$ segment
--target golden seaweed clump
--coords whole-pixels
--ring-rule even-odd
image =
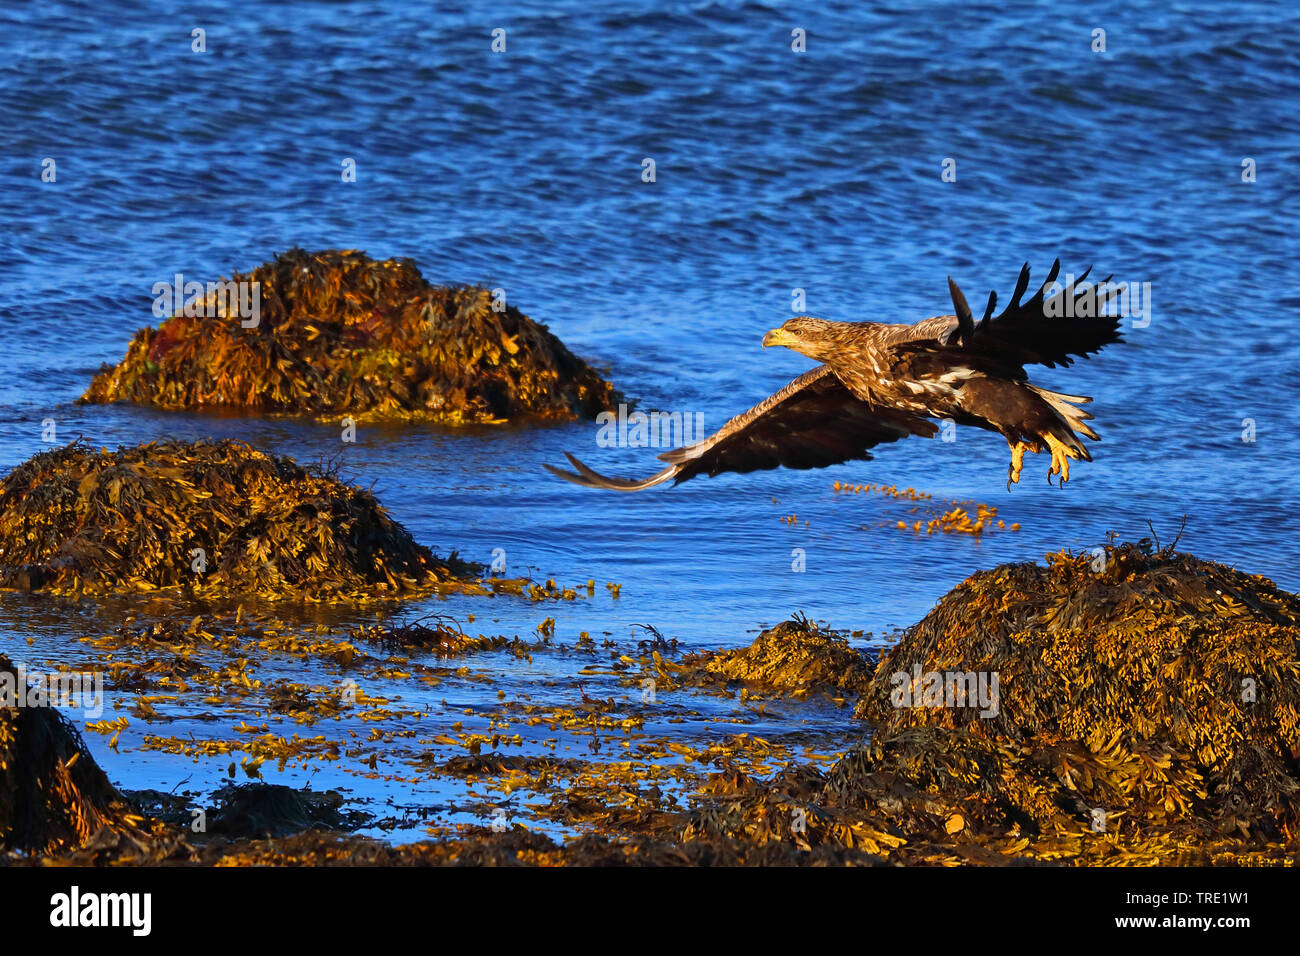
[[[882,660],[858,710],[876,724],[869,739],[844,754],[828,771],[796,764],[762,780],[729,770],[716,775],[677,836],[680,841],[716,846],[731,841],[767,846],[793,844],[815,851],[863,851],[881,863],[1005,865],[1029,860],[1075,864],[1286,864],[1300,852],[1300,653],[1300,599],[1257,577],[1173,551],[1125,544],[1082,555],[1050,554],[1047,567],[1015,563],[977,574],[952,591]]]
[[[1090,553],[1048,555],[1048,565],[1012,564],[976,574],[952,591],[884,657],[858,712],[878,725],[881,744],[910,740],[917,746],[895,746],[898,761],[985,760],[989,767],[967,780],[967,786],[983,785],[1039,827],[1067,828],[1092,814],[1141,833],[1148,826],[1181,826],[1220,836],[1236,833],[1295,847],[1300,823],[1300,597],[1279,590],[1269,580],[1185,554],[1127,544]]]
[[[871,670],[865,657],[850,646],[845,638],[834,632],[820,628],[805,617],[800,616],[765,631],[747,648],[690,655],[677,666],[657,658],[657,664],[671,685],[739,681],[765,688],[798,694],[816,691],[856,694],[870,684]]]
[[[144,592],[184,586],[200,593],[233,592],[317,600],[397,597],[442,586],[471,586],[466,577],[479,569],[456,558],[438,559],[388,515],[369,491],[344,483],[322,469],[302,467],[288,457],[263,453],[240,441],[163,441],[110,451],[94,449],[82,440],[32,457],[0,481],[0,587],[68,593]]]
[[[431,286],[409,259],[373,260],[357,250],[309,252],[294,248],[248,274],[233,273],[231,282],[247,292],[240,302],[218,283],[209,283],[207,297],[192,296],[157,328],[139,330],[118,366],[103,366],[80,401],[84,403],[132,402],[170,409],[233,407],[257,412],[464,424],[526,419],[563,420],[590,418],[618,403],[616,391],[551,333],[513,307],[504,307],[486,288]]]
[[[140,820],[90,756],[74,726],[49,703],[49,696],[58,694],[57,688],[30,687],[23,672],[0,654],[0,850],[30,853],[48,853],[80,847],[104,827],[121,832],[134,831]]]

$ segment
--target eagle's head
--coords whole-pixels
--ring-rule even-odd
[[[762,341],[763,347],[774,346],[784,346],[816,360],[825,361],[835,346],[835,323],[829,321],[808,316],[797,316],[786,321],[781,326],[766,333]]]

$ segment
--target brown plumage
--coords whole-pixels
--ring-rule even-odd
[[[1088,273],[1045,300],[1045,294],[1059,273],[1059,259],[1036,294],[1021,303],[1029,281],[1028,265],[1023,268],[1010,304],[995,317],[996,294],[991,293],[983,317],[976,323],[960,289],[948,279],[956,314],[905,324],[831,322],[806,316],[794,317],[764,336],[763,346],[782,345],[823,362],[702,441],[660,454],[667,467],[640,481],[603,477],[566,452],[577,474],[546,466],[553,474],[582,485],[634,492],[673,480],[676,484],[695,476],[785,467],[807,469],[872,457],[867,449],[913,435],[932,437],[938,429],[932,418],[1001,432],[1013,449],[1008,484],[1018,481],[1024,452],[1051,450],[1049,475],[1068,481],[1070,459],[1092,460],[1079,437],[1100,438],[1085,422],[1093,416],[1075,406],[1092,398],[1048,391],[1030,383],[1024,365],[1067,366],[1120,339],[1118,317],[1100,314],[1121,289],[1107,280],[1093,286],[1081,286]]]

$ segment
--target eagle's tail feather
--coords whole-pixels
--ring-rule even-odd
[[[1090,397],[1070,395],[1045,389],[1026,383],[1028,388],[1048,403],[1070,432],[1072,441],[1066,441],[1067,445],[1077,446],[1076,450],[1080,452],[1084,460],[1092,460],[1084,447],[1072,433],[1076,432],[1094,441],[1100,441],[1100,436],[1085,422],[1094,418],[1092,414],[1075,406],[1093,401]],[[1066,436],[1058,435],[1063,441]]]
[[[1054,392],[1033,385],[1027,382],[977,376],[964,382],[958,393],[958,404],[963,411],[986,422],[1005,436],[1012,449],[1012,460],[1009,472],[1009,484],[1018,481],[1024,451],[1051,451],[1052,463],[1048,473],[1060,476],[1062,483],[1068,480],[1070,460],[1091,461],[1091,456],[1079,436],[1097,440],[1098,436],[1085,421],[1093,417],[1076,405],[1089,401],[1087,397]]]
[[[542,466],[554,475],[572,483],[587,486],[627,492],[643,490],[660,484],[674,477],[679,470],[674,464],[649,477],[641,480],[630,480],[601,475],[569,453],[565,452],[566,457],[576,470],[577,474],[560,469],[547,464]]]

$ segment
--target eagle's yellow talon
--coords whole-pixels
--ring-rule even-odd
[[[1012,458],[1009,467],[1007,490],[1014,482],[1018,484],[1023,465],[1023,459],[1026,451],[1031,450],[1031,446],[1026,442],[1021,441],[1011,445]]]
[[[1049,447],[1052,457],[1048,475],[1049,484],[1052,475],[1060,475],[1060,486],[1069,481],[1069,459],[1078,457],[1077,453],[1052,435],[1047,433],[1044,438]]]

